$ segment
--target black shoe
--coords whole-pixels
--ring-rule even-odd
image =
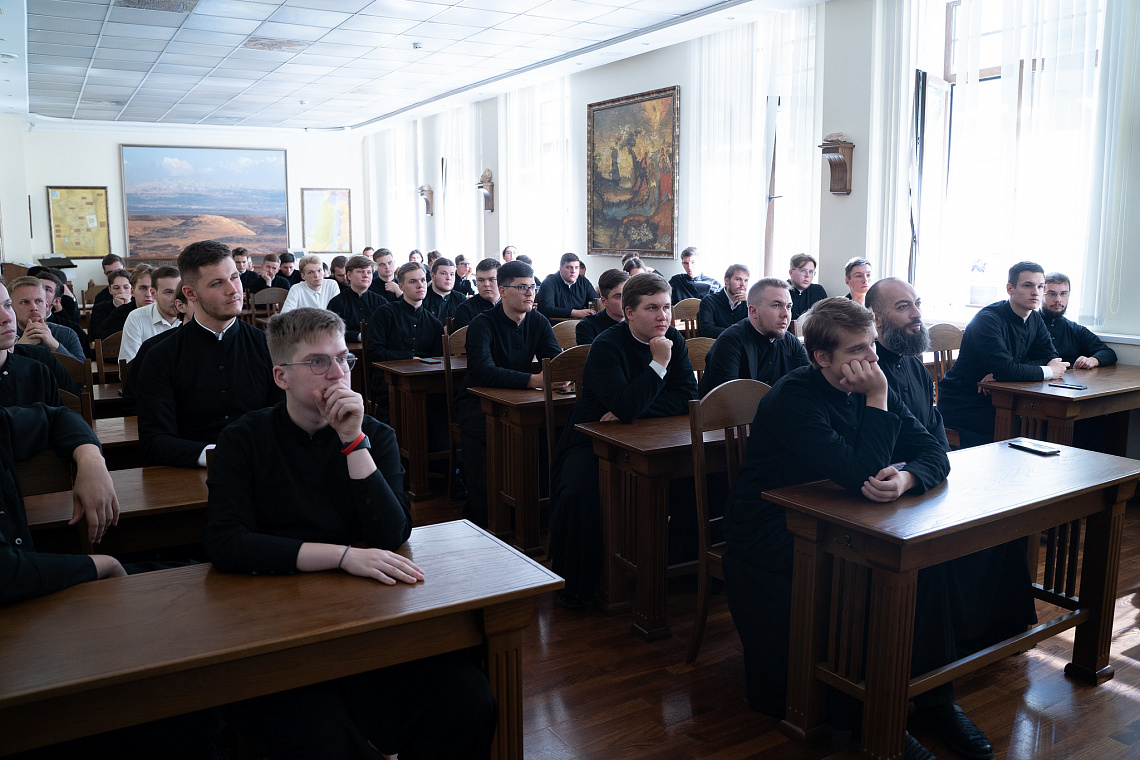
[[[934,755],[920,743],[908,732],[904,732],[904,760],[937,760],[936,756]]]
[[[564,590],[556,591],[556,600],[559,606],[568,609],[579,609],[584,608],[592,604],[592,600],[584,598],[572,593],[568,593]]]
[[[916,712],[916,718],[922,723],[934,729],[948,746],[957,754],[969,760],[987,760],[994,756],[993,747],[983,731],[972,722],[958,705],[951,704],[922,708]]]

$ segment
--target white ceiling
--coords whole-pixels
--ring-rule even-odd
[[[745,21],[750,13],[808,5],[816,0],[391,0],[25,0],[0,0],[0,112],[79,121],[327,129],[367,125],[456,93],[480,93],[509,78],[555,64],[596,65]],[[26,26],[14,23],[25,12]],[[5,52],[19,56],[3,61]]]

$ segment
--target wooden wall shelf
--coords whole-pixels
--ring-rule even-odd
[[[830,193],[838,195],[850,195],[852,187],[851,180],[854,143],[839,141],[826,141],[819,146],[822,150],[824,158],[830,170]]]

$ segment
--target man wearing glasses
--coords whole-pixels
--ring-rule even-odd
[[[412,561],[395,552],[410,535],[412,523],[396,438],[391,428],[364,414],[363,399],[350,388],[349,374],[355,360],[345,347],[343,319],[326,310],[304,307],[273,317],[267,328],[274,383],[286,394],[284,403],[248,414],[221,434],[209,477],[209,514],[203,537],[207,553],[219,572],[265,574],[340,571],[389,585],[422,583],[425,574]],[[425,758],[486,758],[495,726],[495,702],[475,655],[460,652],[326,682],[227,706],[225,720],[255,746],[260,757],[374,757],[376,751]],[[281,468],[282,461],[304,465]]]
[[[462,429],[465,468],[464,475],[469,495],[463,516],[481,526],[486,526],[487,508],[486,477],[486,421],[478,398],[465,391],[470,387],[541,388],[542,375],[533,364],[534,359],[552,358],[561,352],[548,319],[534,310],[536,287],[532,267],[520,261],[511,261],[502,265],[497,272],[500,303],[474,318],[468,326],[466,339],[467,367],[463,388],[454,401],[455,415]]]
[[[819,283],[813,283],[817,267],[817,263],[814,257],[805,253],[800,253],[791,257],[788,283],[792,304],[791,316],[793,321],[797,319],[817,302],[827,297],[825,289]]]
[[[148,464],[191,468],[206,466],[206,451],[213,448],[221,430],[247,412],[274,405],[284,397],[281,389],[273,382],[272,365],[264,332],[237,318],[242,310],[243,287],[229,247],[217,241],[200,241],[187,246],[179,255],[178,268],[182,275],[182,292],[195,309],[193,318],[169,338],[150,349],[140,365],[137,387],[139,436]]]

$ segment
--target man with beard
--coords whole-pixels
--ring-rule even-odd
[[[1053,271],[1045,276],[1045,296],[1041,314],[1052,339],[1054,347],[1064,362],[1068,362],[1073,369],[1088,369],[1116,364],[1117,354],[1089,329],[1065,317],[1071,288],[1069,276]]]
[[[148,352],[138,371],[138,421],[140,440],[149,464],[191,468],[206,466],[206,451],[213,448],[222,429],[247,412],[275,405],[284,395],[273,379],[273,367],[263,331],[237,319],[242,309],[243,291],[239,274],[228,246],[216,241],[200,241],[187,246],[178,257],[184,295],[194,306],[194,318]]]
[[[949,450],[943,419],[934,402],[933,382],[922,361],[922,354],[929,349],[929,333],[921,318],[921,300],[910,285],[901,279],[890,277],[876,282],[866,293],[866,307],[874,313],[876,327],[879,333],[876,345],[879,366],[886,377],[891,390],[898,394],[911,412],[942,445],[944,450]]]
[[[810,364],[807,354],[797,338],[787,331],[791,320],[792,299],[785,282],[775,278],[764,278],[753,285],[748,294],[748,318],[727,329],[718,337],[706,356],[705,371],[699,383],[699,393],[701,398],[717,386],[735,379],[752,379],[772,385],[790,370]]]
[[[729,327],[747,318],[749,310],[744,305],[747,297],[750,272],[746,266],[739,264],[729,266],[725,274],[724,287],[721,291],[708,295],[701,300],[697,318],[698,336],[716,338]]]

